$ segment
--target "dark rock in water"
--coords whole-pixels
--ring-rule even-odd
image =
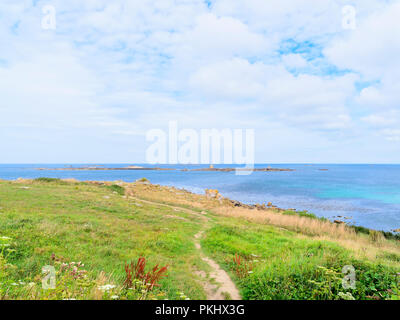
[[[345,222],[338,220],[334,220],[334,223],[339,224],[344,224]]]

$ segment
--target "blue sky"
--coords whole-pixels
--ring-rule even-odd
[[[256,136],[256,162],[271,163],[295,162],[340,163],[400,163],[400,29],[398,25],[400,1],[362,0],[345,1],[333,0],[275,0],[229,0],[203,1],[199,0],[127,1],[86,0],[52,1],[3,0],[0,4],[0,134],[1,163],[132,163],[145,161],[146,132],[154,128],[167,129],[169,121],[177,121],[180,128],[201,129],[254,129]],[[43,8],[51,4],[56,10],[56,30],[42,29]],[[352,5],[356,10],[356,26],[355,30],[342,28],[344,5]]]

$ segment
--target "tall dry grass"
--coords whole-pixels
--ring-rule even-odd
[[[279,213],[273,210],[262,210],[233,207],[220,207],[214,209],[215,213],[228,217],[243,218],[247,220],[259,223],[272,225],[313,236],[319,236],[328,235],[335,238],[355,240],[357,237],[355,231],[344,224],[337,224],[327,221],[294,215],[287,215]]]
[[[215,213],[226,217],[238,218],[257,223],[271,225],[297,232],[300,237],[313,237],[314,239],[332,241],[337,243],[344,247],[353,251],[359,257],[371,259],[375,259],[384,252],[398,254],[400,254],[400,245],[398,241],[392,241],[386,240],[381,232],[375,231],[371,231],[370,235],[357,234],[354,229],[344,224],[336,224],[328,221],[295,215],[286,215],[273,210],[262,210],[222,206],[221,207],[212,209]]]
[[[149,200],[170,203],[177,205],[189,206],[193,208],[208,210],[222,216],[236,218],[245,219],[252,222],[271,225],[297,232],[299,237],[312,237],[316,239],[336,242],[346,248],[350,249],[359,256],[375,259],[385,251],[389,253],[400,254],[400,243],[397,241],[392,241],[386,240],[381,232],[373,231],[368,235],[360,234],[356,233],[354,229],[344,224],[336,224],[326,220],[315,219],[296,215],[288,215],[282,214],[282,210],[273,209],[267,210],[252,209],[241,207],[235,207],[230,203],[229,199],[225,199],[221,202],[214,199],[207,198],[205,195],[194,194],[184,190],[156,185],[149,184],[145,185],[134,183],[125,186],[132,189],[134,193],[138,196]]]

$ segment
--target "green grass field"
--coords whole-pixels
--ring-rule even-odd
[[[152,204],[125,197],[123,188],[116,186],[101,186],[84,183],[68,183],[63,181],[42,179],[38,181],[20,183],[1,181],[0,189],[0,299],[205,299],[207,294],[198,271],[210,272],[210,267],[201,258],[200,251],[195,247],[194,235],[204,228],[205,232],[201,242],[203,252],[216,261],[230,276],[238,288],[243,299],[333,299],[346,298],[367,299],[395,299],[399,297],[399,269],[400,255],[393,255],[384,260],[356,259],[351,251],[333,242],[314,239],[305,235],[274,226],[247,221],[237,218],[223,217],[208,211],[209,221],[206,223],[196,215],[174,208]],[[132,261],[136,262],[139,257],[146,257],[146,272],[151,270],[155,265],[168,266],[167,276],[157,280],[158,286],[150,289],[138,280],[133,287],[128,288],[123,284],[126,279],[125,264]],[[356,272],[356,289],[343,290],[342,281],[344,276],[341,272],[344,265],[354,265]],[[47,265],[55,266],[56,273],[56,289],[42,289],[42,280],[47,275],[42,273],[42,268]]]

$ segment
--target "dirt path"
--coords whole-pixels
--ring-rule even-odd
[[[202,230],[194,236],[194,243],[197,250],[199,250],[202,260],[208,264],[212,270],[209,275],[209,278],[214,280],[215,284],[209,281],[206,274],[203,270],[195,273],[203,278],[203,286],[207,296],[207,300],[242,300],[238,290],[233,282],[225,271],[212,259],[204,255],[203,250],[202,252],[200,241],[207,227],[207,222],[209,222],[209,218],[205,214],[194,211],[190,209],[180,207],[147,200],[143,200],[135,197],[130,197],[130,199],[148,204],[162,206],[185,212],[199,217],[204,222]]]
[[[200,240],[204,232],[204,229],[195,235],[195,247],[199,250],[203,260],[211,267],[210,278],[215,280],[216,284],[213,284],[207,280],[204,284],[204,288],[207,294],[207,300],[242,300],[238,290],[233,282],[230,278],[228,274],[212,259],[205,256],[201,250]],[[197,272],[201,277],[206,280],[206,274],[203,272]]]

